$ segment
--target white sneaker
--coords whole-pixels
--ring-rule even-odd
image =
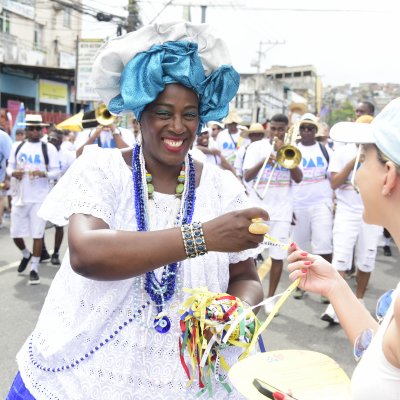
[[[267,316],[270,314],[271,314],[272,310],[273,310],[278,299],[278,298],[271,297],[266,300],[270,300],[265,304],[264,305],[264,310]],[[279,314],[277,313],[274,315],[276,316]]]
[[[329,304],[325,311],[321,316],[320,319],[324,321],[328,322],[331,324],[339,324],[339,320],[332,305],[330,304]]]

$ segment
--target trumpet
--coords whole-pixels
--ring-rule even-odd
[[[273,141],[270,152],[268,153],[263,165],[259,172],[257,179],[254,185],[254,189],[259,198],[263,201],[270,185],[273,176],[278,165],[280,165],[284,168],[289,169],[294,169],[300,164],[302,157],[301,153],[295,144],[297,133],[294,124],[288,131],[285,135],[284,140],[283,146],[276,152],[275,161],[276,161],[269,176],[269,178],[262,194],[257,191],[258,186],[264,171],[266,165],[272,153],[276,144],[276,136]]]
[[[115,121],[116,117],[110,113],[105,104],[101,104],[101,105],[94,110],[95,111],[90,111],[84,114],[83,114],[82,118],[81,125],[83,129],[92,128],[98,125],[107,126],[111,125]]]

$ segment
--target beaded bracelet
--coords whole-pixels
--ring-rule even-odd
[[[191,224],[186,224],[182,225],[181,230],[184,245],[187,257],[192,258],[202,255],[206,254],[207,252],[204,236],[202,228],[202,224],[198,222],[194,222]]]

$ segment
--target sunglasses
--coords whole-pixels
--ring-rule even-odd
[[[316,126],[312,125],[302,124],[300,127],[300,131],[304,131],[306,130],[310,132],[313,132],[317,130]]]
[[[354,343],[354,347],[353,352],[355,359],[357,362],[360,360],[372,341],[374,335],[374,331],[369,328],[361,332],[361,333],[356,339]],[[394,291],[395,290],[391,289],[383,294],[377,301],[376,310],[376,317],[379,323],[381,323],[385,316],[392,302],[393,298],[392,296]]]
[[[28,131],[32,131],[36,130],[38,131],[42,129],[42,127],[40,126],[26,126],[25,130],[26,129]]]

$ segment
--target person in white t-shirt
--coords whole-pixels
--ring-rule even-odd
[[[379,236],[382,231],[381,227],[365,223],[362,218],[364,207],[361,197],[354,187],[351,181],[358,151],[355,144],[350,143],[337,148],[333,154],[329,167],[331,175],[331,185],[336,194],[336,210],[333,231],[333,257],[332,264],[342,276],[351,269],[354,253],[354,261],[357,272],[356,279],[357,283],[356,298],[363,299],[371,273],[374,268]],[[321,319],[330,323],[338,323],[338,319],[331,303],[322,315]],[[366,116],[362,116],[360,121],[365,120]],[[372,116],[367,121],[372,122]],[[356,122],[360,122],[359,118]]]
[[[246,146],[250,141],[241,137],[241,130],[238,126],[238,124],[243,123],[241,119],[233,109],[224,120],[225,125],[227,128],[219,133],[216,140],[218,148],[220,151],[222,156],[233,166],[236,158],[237,152],[242,146]]]
[[[76,157],[78,157],[82,154],[83,150],[86,145],[96,144],[102,148],[117,148],[121,149],[133,146],[135,142],[135,135],[128,129],[118,127],[114,124],[106,126],[100,125],[94,128],[85,129],[79,133],[75,142],[76,153]]]
[[[299,167],[301,168],[303,174],[303,178],[301,182],[293,185],[294,211],[294,218],[293,241],[297,243],[300,248],[305,249],[311,247],[311,251],[315,254],[320,255],[330,263],[332,260],[332,237],[333,215],[333,193],[328,174],[328,168],[329,162],[332,152],[328,153],[327,148],[321,143],[316,140],[316,136],[319,132],[320,126],[316,117],[310,113],[306,113],[300,119],[298,126],[300,141],[297,146],[302,155],[302,160]],[[301,289],[297,289],[294,294],[295,299],[299,299],[303,297],[304,293]]]
[[[13,188],[12,195],[12,203],[10,233],[16,246],[21,250],[23,257],[18,268],[18,273],[22,273],[32,258],[29,283],[33,285],[40,283],[38,270],[46,221],[39,217],[37,213],[49,191],[49,180],[57,179],[59,172],[57,150],[52,144],[41,142],[42,130],[43,125],[41,115],[26,115],[26,131],[27,141],[21,142],[17,148],[11,153],[7,170],[8,175],[12,177],[11,184]],[[24,241],[24,237],[30,237],[34,240],[32,253],[27,249]]]
[[[279,150],[281,148],[288,126],[288,118],[282,114],[278,114],[273,116],[269,124],[270,139],[263,139],[249,145],[246,154],[243,165],[244,175],[244,180],[248,183],[247,187],[249,195],[255,205],[262,207],[269,213],[270,217],[269,223],[271,236],[272,236],[283,242],[287,242],[289,237],[293,211],[293,198],[292,191],[293,181],[299,183],[302,178],[302,170],[298,167],[290,170],[278,165],[273,173],[270,185],[266,195],[264,199],[260,199],[259,194],[262,194],[271,174],[275,160],[274,154],[272,155],[263,172],[256,193],[253,187],[267,155]],[[269,248],[269,254],[272,260],[269,283],[268,297],[272,297],[275,293],[280,280],[283,266],[283,261],[286,257],[286,251],[276,247]],[[269,302],[265,310],[269,314],[273,306],[273,302]],[[272,145],[270,141],[275,138],[276,148],[272,149]]]
[[[214,148],[212,153],[205,150],[210,150],[210,144],[209,140],[210,138],[209,129],[205,125],[201,131],[200,135],[197,136],[196,144],[191,151],[193,155],[193,150],[197,150],[202,152],[203,156],[204,156],[202,160],[198,157],[199,161],[210,163],[218,166],[222,168],[230,171],[235,175],[235,170],[229,162],[222,156],[220,151]],[[194,155],[195,159],[197,157]]]

